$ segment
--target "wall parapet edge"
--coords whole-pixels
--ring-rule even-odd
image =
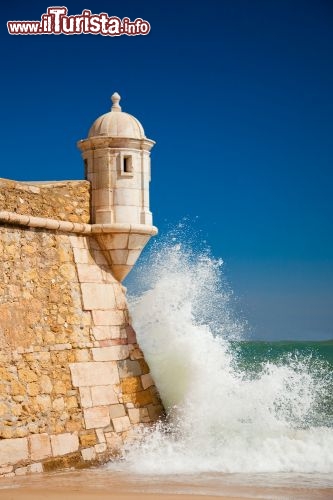
[[[99,233],[129,233],[146,234],[152,236],[158,234],[158,229],[154,226],[142,224],[128,224],[124,223],[102,224],[98,224],[76,223],[68,221],[64,221],[55,219],[18,214],[16,212],[4,211],[0,211],[0,224],[16,224],[36,228],[55,230],[66,232],[84,234],[93,236]]]

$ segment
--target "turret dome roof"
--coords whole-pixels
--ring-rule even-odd
[[[145,132],[140,122],[133,116],[122,111],[119,102],[121,98],[117,92],[112,95],[111,99],[113,104],[110,112],[104,114],[97,118],[91,127],[88,136],[89,138],[98,136],[127,138],[138,139],[145,139]]]

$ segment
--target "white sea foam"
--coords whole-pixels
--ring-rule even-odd
[[[313,372],[306,360],[285,359],[283,363],[266,363],[257,375],[250,374],[237,368],[234,355],[229,347],[229,340],[242,337],[243,324],[236,320],[230,304],[232,296],[221,276],[221,262],[212,259],[206,251],[192,252],[172,234],[167,243],[157,243],[136,271],[135,280],[139,280],[140,295],[131,299],[131,310],[135,329],[169,416],[167,423],[160,424],[152,431],[145,431],[143,442],[129,446],[124,455],[123,467],[134,472],[165,474],[203,472],[333,472],[333,429],[325,426],[317,427],[313,426],[313,413],[319,398],[323,396],[327,386],[327,373]]]

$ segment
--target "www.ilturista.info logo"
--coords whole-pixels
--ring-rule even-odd
[[[130,36],[143,35],[147,35],[150,31],[150,25],[148,21],[138,18],[133,21],[126,17],[122,19],[115,16],[110,17],[107,13],[94,14],[88,9],[83,10],[81,15],[68,16],[68,9],[63,6],[56,6],[47,8],[47,13],[43,14],[40,21],[8,21],[7,26],[9,34],[14,35],[28,35],[63,34],[67,35],[90,34],[99,34],[105,36],[117,36],[126,35]]]

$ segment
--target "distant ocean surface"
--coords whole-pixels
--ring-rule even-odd
[[[236,363],[240,369],[252,374],[259,373],[263,365],[269,363],[282,366],[284,362],[290,363],[290,360],[298,360],[300,364],[306,360],[306,369],[316,377],[321,378],[326,373],[327,384],[331,384],[331,376],[333,373],[333,340],[319,341],[285,341],[268,342],[264,341],[240,341],[230,342],[230,347],[235,357]],[[326,390],[317,403],[317,424],[333,426],[333,391]],[[321,369],[317,370],[320,365]]]
[[[300,355],[304,357],[310,356],[327,362],[333,371],[333,340],[321,341],[292,341],[284,340],[282,341],[269,342],[267,341],[246,341],[230,342],[231,346],[235,348],[235,351],[239,353],[239,361],[243,363],[244,367],[251,369],[259,368],[262,363],[268,361],[274,362],[291,354],[296,357]]]

